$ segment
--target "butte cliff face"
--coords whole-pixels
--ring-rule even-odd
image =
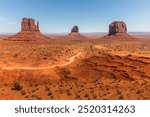
[[[5,40],[16,41],[38,41],[45,40],[50,39],[42,34],[41,33],[39,27],[39,23],[38,21],[36,25],[35,22],[35,20],[30,18],[23,18],[21,24],[21,31],[15,35],[11,37],[10,37],[7,39]]]
[[[74,39],[85,39],[87,38],[83,35],[79,33],[79,29],[78,26],[73,26],[72,30],[71,28],[71,33],[68,34],[69,37],[67,38]]]
[[[122,34],[127,34],[127,28],[125,23],[121,21],[116,21],[112,23],[109,25],[109,35]]]
[[[21,30],[24,31],[39,31],[39,23],[38,21],[36,26],[35,21],[34,19],[23,18],[21,24]]]
[[[104,38],[115,39],[133,39],[133,37],[127,34],[127,28],[126,24],[122,21],[116,21],[112,22],[109,26],[109,34],[104,37]]]
[[[79,29],[78,26],[74,26],[71,31],[71,33],[79,33]]]

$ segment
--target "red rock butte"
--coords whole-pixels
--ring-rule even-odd
[[[127,34],[127,28],[126,24],[122,21],[116,21],[112,22],[109,26],[109,34],[104,37],[104,38],[113,39],[133,39],[133,37]]]
[[[39,33],[39,23],[38,21],[36,26],[35,24],[35,20],[33,19],[23,18],[21,23],[21,27],[22,31],[38,31]]]
[[[72,30],[71,28],[71,33],[68,34],[69,38],[72,39],[85,39],[88,38],[83,35],[79,33],[79,29],[78,26],[73,26]]]
[[[37,25],[35,24],[35,20],[30,18],[23,18],[21,24],[21,32],[17,33],[18,34],[11,36],[13,37],[9,37],[9,38],[5,40],[18,41],[36,41],[45,40],[49,39],[49,38],[42,34],[41,33],[39,27],[39,23],[37,20]]]

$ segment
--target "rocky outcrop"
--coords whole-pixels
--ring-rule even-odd
[[[23,18],[21,24],[21,30],[24,31],[39,31],[39,23],[38,21],[36,26],[35,21],[36,20],[29,18],[30,19],[27,18]]]
[[[127,28],[126,24],[122,21],[116,21],[112,22],[109,26],[109,34],[105,36],[104,37],[104,38],[115,39],[133,39],[133,37],[127,34]]]
[[[79,33],[79,29],[78,26],[74,26],[71,31],[71,33],[75,33],[73,32],[78,33]]]
[[[127,34],[127,29],[126,24],[122,21],[116,21],[114,22],[109,25],[109,35],[122,34]]]
[[[44,35],[40,33],[39,24],[39,22],[36,23],[38,24],[35,24],[35,20],[31,18],[23,18],[21,24],[21,32],[17,33],[18,34],[11,36],[13,37],[10,37],[7,39],[4,40],[15,41],[40,41],[50,39]]]
[[[87,37],[79,33],[79,29],[78,26],[73,26],[72,30],[71,28],[71,33],[68,34],[68,38],[71,39],[77,40],[78,39],[86,39]]]

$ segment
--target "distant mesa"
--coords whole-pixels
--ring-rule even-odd
[[[71,33],[68,34],[69,38],[72,39],[86,39],[87,37],[79,33],[79,29],[77,25],[75,26],[73,26],[72,30],[71,28]]]
[[[112,22],[109,26],[109,34],[104,37],[104,38],[113,39],[133,39],[133,37],[127,34],[127,28],[126,24],[122,21],[116,21]]]
[[[36,25],[35,22],[35,20],[31,18],[23,18],[21,24],[21,32],[20,32],[15,35],[13,35],[13,36],[6,39],[4,40],[17,41],[36,41],[45,40],[49,39],[49,38],[42,34],[41,33],[39,27],[39,23],[38,21]]]

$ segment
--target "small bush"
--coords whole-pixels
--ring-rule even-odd
[[[70,96],[72,95],[69,90],[65,90],[67,91],[67,95]]]
[[[19,91],[23,88],[18,81],[14,81],[12,88],[12,90],[16,90]]]
[[[21,93],[22,95],[26,95],[26,91],[22,91]]]
[[[97,95],[93,95],[93,99],[97,99]]]
[[[123,100],[124,99],[122,95],[120,95],[119,98],[119,100]]]
[[[47,96],[51,96],[52,94],[52,92],[50,90],[47,95]]]
[[[139,89],[136,93],[136,94],[140,94],[141,92]]]
[[[88,93],[87,95],[86,93],[84,97],[89,97]]]

